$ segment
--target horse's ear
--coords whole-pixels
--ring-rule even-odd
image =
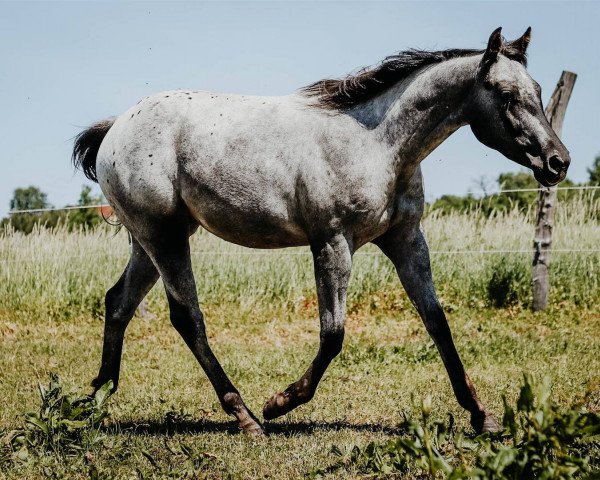
[[[493,31],[489,38],[487,47],[483,57],[483,64],[489,64],[495,62],[502,49],[503,45],[503,38],[501,34],[502,27],[499,27]]]
[[[524,34],[516,40],[510,42],[506,45],[506,49],[513,58],[519,61],[524,64],[526,64],[526,52],[531,39],[531,27],[528,27]]]
[[[523,55],[525,54],[531,39],[531,31],[532,31],[531,27],[528,27],[524,34],[519,38],[509,43],[511,46],[520,51]]]

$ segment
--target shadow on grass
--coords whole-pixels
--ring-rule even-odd
[[[162,421],[143,421],[145,420],[120,422],[110,425],[106,430],[106,434],[151,435],[157,435],[172,436],[176,434],[186,433],[190,434],[219,433],[238,434],[242,433],[236,421],[216,421],[203,419],[196,421],[180,421],[175,423]],[[358,432],[383,433],[387,435],[399,435],[403,433],[402,429],[371,423],[352,423],[344,421],[332,421],[312,422],[308,421],[290,422],[264,422],[263,427],[266,434],[270,436],[279,435],[287,437],[302,435],[309,435],[319,431],[339,431],[348,430]]]

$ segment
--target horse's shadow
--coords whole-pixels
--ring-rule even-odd
[[[203,419],[197,421],[185,420],[174,422],[169,422],[162,420],[144,420],[140,419],[115,423],[107,428],[107,433],[135,435],[162,435],[167,437],[183,433],[191,434],[220,433],[237,434],[242,433],[236,421],[218,421]],[[352,423],[345,421],[286,421],[282,422],[272,422],[263,424],[266,435],[279,435],[287,437],[303,435],[310,435],[317,431],[350,431],[359,432],[382,433],[388,435],[399,435],[404,432],[401,428],[382,425],[374,423]]]

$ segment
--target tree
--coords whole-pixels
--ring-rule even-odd
[[[600,185],[600,155],[597,155],[591,167],[587,169],[589,176],[589,183],[592,185]]]
[[[27,234],[31,232],[36,225],[42,225],[50,228],[56,226],[59,221],[59,215],[55,212],[42,212],[38,213],[20,213],[14,214],[0,223],[2,227],[9,224],[16,230]],[[47,194],[34,186],[30,186],[25,188],[16,188],[13,194],[13,198],[10,201],[10,207],[11,211],[18,210],[44,209],[51,207],[47,199]]]
[[[521,192],[508,192],[496,196],[495,202],[495,208],[505,211],[516,207],[518,210],[526,210],[535,203],[538,195],[536,191]],[[498,180],[499,190],[531,190],[538,189],[539,186],[533,175],[528,172],[522,171],[515,173],[503,173],[499,175]]]
[[[97,208],[87,208],[70,211],[66,221],[70,229],[81,227],[86,228],[92,228],[101,223],[102,219],[97,210]],[[92,195],[92,190],[90,186],[83,186],[77,205],[81,206],[90,205],[96,205],[104,203],[102,195]]]
[[[440,211],[443,214],[448,214],[452,212],[465,212],[479,207],[480,203],[480,199],[476,198],[471,194],[467,194],[466,196],[450,195],[444,195],[434,201],[434,203],[430,205],[430,210]]]
[[[481,209],[487,216],[495,211],[507,211],[517,207],[520,210],[526,210],[534,203],[538,193],[534,191],[528,192],[512,192],[501,194],[487,193],[488,188],[484,181],[480,179],[479,184],[486,187],[484,191],[484,196],[478,198],[470,194],[463,196],[446,195],[441,197],[432,204],[432,210],[439,210],[444,213],[448,213],[452,211],[464,212],[474,209]],[[498,190],[509,190],[538,189],[538,184],[534,177],[528,172],[520,172],[516,173],[503,173],[499,175],[496,182]]]
[[[53,229],[61,224],[70,230],[81,228],[87,229],[93,228],[103,221],[96,208],[85,208],[73,210],[63,210],[34,213],[18,213],[4,219],[0,223],[0,228],[9,225],[15,230],[28,234],[36,227]],[[11,210],[26,210],[47,208],[51,207],[47,200],[47,195],[37,187],[32,186],[25,188],[16,188],[10,203]],[[99,195],[93,195],[91,187],[83,185],[77,205],[83,206],[103,203],[103,197]]]
[[[18,210],[41,209],[51,207],[47,200],[47,194],[43,192],[37,187],[33,186],[30,186],[26,188],[18,188],[13,192],[13,197],[10,201],[10,210]]]
[[[430,210],[436,210],[446,214],[452,212],[465,212],[475,209],[481,210],[486,216],[496,212],[505,212],[515,209],[524,212],[533,206],[537,200],[539,194],[536,190],[540,187],[532,174],[526,171],[514,173],[510,172],[500,174],[497,180],[497,190],[509,190],[509,192],[498,194],[488,194],[484,191],[484,197],[476,198],[470,193],[465,196],[444,195],[438,199],[430,206]],[[570,190],[559,191],[561,201],[569,199],[576,195],[576,191]],[[565,179],[559,187],[568,187],[576,185],[569,179]],[[510,190],[532,190],[530,191],[518,191],[510,192]],[[598,160],[598,168],[600,176],[600,160]],[[481,180],[480,185],[484,185]]]

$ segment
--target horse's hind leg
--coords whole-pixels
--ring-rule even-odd
[[[96,390],[111,379],[113,383],[113,392],[117,387],[118,383],[123,342],[125,331],[139,304],[158,279],[158,272],[149,257],[139,244],[136,239],[132,237],[131,257],[125,270],[118,281],[107,293],[105,299],[105,307],[106,313],[101,367],[98,376],[92,381],[92,385]]]
[[[329,364],[341,350],[344,336],[344,327],[346,304],[346,292],[352,264],[352,252],[351,247],[344,236],[340,235],[330,241],[312,245],[318,298],[321,329],[320,336],[320,346],[317,354],[311,365],[301,378],[289,386],[284,392],[276,394],[269,399],[263,409],[263,415],[265,419],[272,419],[285,414],[298,406],[307,402],[314,396],[317,386]]]
[[[460,405],[470,412],[472,425],[477,432],[488,431],[495,431],[500,428],[496,420],[484,407],[477,395],[474,387],[462,364],[452,338],[451,332],[444,313],[437,298],[433,283],[430,266],[429,253],[425,239],[417,224],[406,228],[398,227],[388,232],[374,242],[378,245],[386,256],[393,262],[401,281],[409,297],[415,306],[425,325],[428,332],[434,341],[445,365],[456,397]]]
[[[169,302],[171,322],[182,337],[204,370],[214,388],[224,410],[238,419],[240,427],[246,432],[255,435],[263,433],[261,426],[244,403],[241,396],[229,379],[209,346],[205,330],[203,315],[199,307],[195,282],[192,270],[189,245],[189,228],[186,222],[173,221],[153,228],[153,232],[141,239],[142,245],[149,254],[161,275]]]

